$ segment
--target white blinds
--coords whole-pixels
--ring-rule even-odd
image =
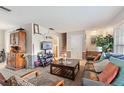
[[[118,28],[114,29],[114,51],[115,53],[119,53],[124,54],[124,25],[119,26]]]

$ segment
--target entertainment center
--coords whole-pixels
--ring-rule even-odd
[[[43,52],[38,53],[37,58],[38,56],[38,58],[39,65],[35,65],[36,66],[39,66],[40,64],[40,66],[43,66],[44,67],[52,63],[53,57],[52,44],[52,42],[48,41],[43,41],[42,43],[41,41],[40,47],[42,51]]]

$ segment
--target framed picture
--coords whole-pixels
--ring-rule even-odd
[[[91,44],[95,44],[96,42],[96,36],[94,35],[92,36],[91,37]]]
[[[34,34],[39,34],[39,25],[37,24],[33,24],[34,32]]]

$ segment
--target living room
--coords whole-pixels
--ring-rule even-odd
[[[110,53],[111,52],[115,54],[120,57],[122,62],[123,52],[123,33],[124,7],[120,6],[80,6],[76,7],[72,6],[69,7],[65,6],[61,7],[43,6],[1,6],[0,9],[1,17],[0,40],[0,48],[1,52],[0,65],[0,69],[1,77],[5,79],[0,84],[12,86],[10,85],[33,86],[51,86],[49,85],[58,86],[56,85],[65,86],[91,86],[95,85],[95,86],[99,85],[103,86],[112,84],[117,76],[122,76],[118,79],[123,78],[123,68],[119,75],[116,75],[119,73],[118,68],[121,68],[119,63],[119,65],[115,63],[111,64],[102,64],[102,66],[106,66],[113,67],[109,72],[115,76],[103,74],[105,68],[100,66],[99,68],[102,68],[101,75],[100,72],[95,74],[94,69],[95,65],[98,67],[97,62],[93,62],[102,58],[101,52],[105,53],[108,48]],[[107,41],[106,37],[110,37],[114,41],[105,42]],[[18,78],[26,82],[26,85],[19,82]],[[117,79],[115,85],[121,85]],[[108,81],[103,80],[104,75],[109,77],[105,77]],[[13,79],[17,83],[12,83]],[[117,59],[111,59],[109,61],[114,60],[114,61]],[[102,41],[98,41],[99,37]],[[103,61],[99,63],[104,63]],[[107,60],[105,57],[105,61]],[[112,72],[115,71],[116,73]]]

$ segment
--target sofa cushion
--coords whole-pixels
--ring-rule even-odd
[[[99,81],[103,82],[107,84],[109,84],[114,80],[117,75],[119,71],[119,67],[116,65],[110,62],[110,63],[107,64],[107,65],[102,72],[103,73],[101,73],[98,75]]]
[[[109,60],[113,63],[118,65],[119,66],[123,66],[124,64],[124,60],[118,59],[120,58],[110,57]]]
[[[124,56],[120,56],[122,57],[118,57],[119,59],[124,60]]]
[[[123,57],[124,55],[115,53],[110,53],[110,58],[111,56],[116,58]]]
[[[110,61],[107,59],[106,59],[102,60],[102,61],[98,63],[94,63],[93,66],[94,64],[94,68],[96,72],[102,72],[105,67]]]
[[[82,86],[107,86],[109,85],[102,82],[89,79],[85,78],[82,78],[81,83]]]
[[[93,80],[98,81],[97,73],[90,71],[84,71],[83,76],[84,77],[88,79],[89,79]]]
[[[110,57],[110,61],[114,64],[118,65],[120,68],[119,74],[118,75],[114,81],[113,80],[112,85],[121,86],[123,86],[124,84],[124,60],[119,59],[112,57]]]
[[[91,71],[95,72],[95,70],[93,64],[94,63],[91,63],[87,62],[85,66],[85,69],[83,69],[87,71]]]

